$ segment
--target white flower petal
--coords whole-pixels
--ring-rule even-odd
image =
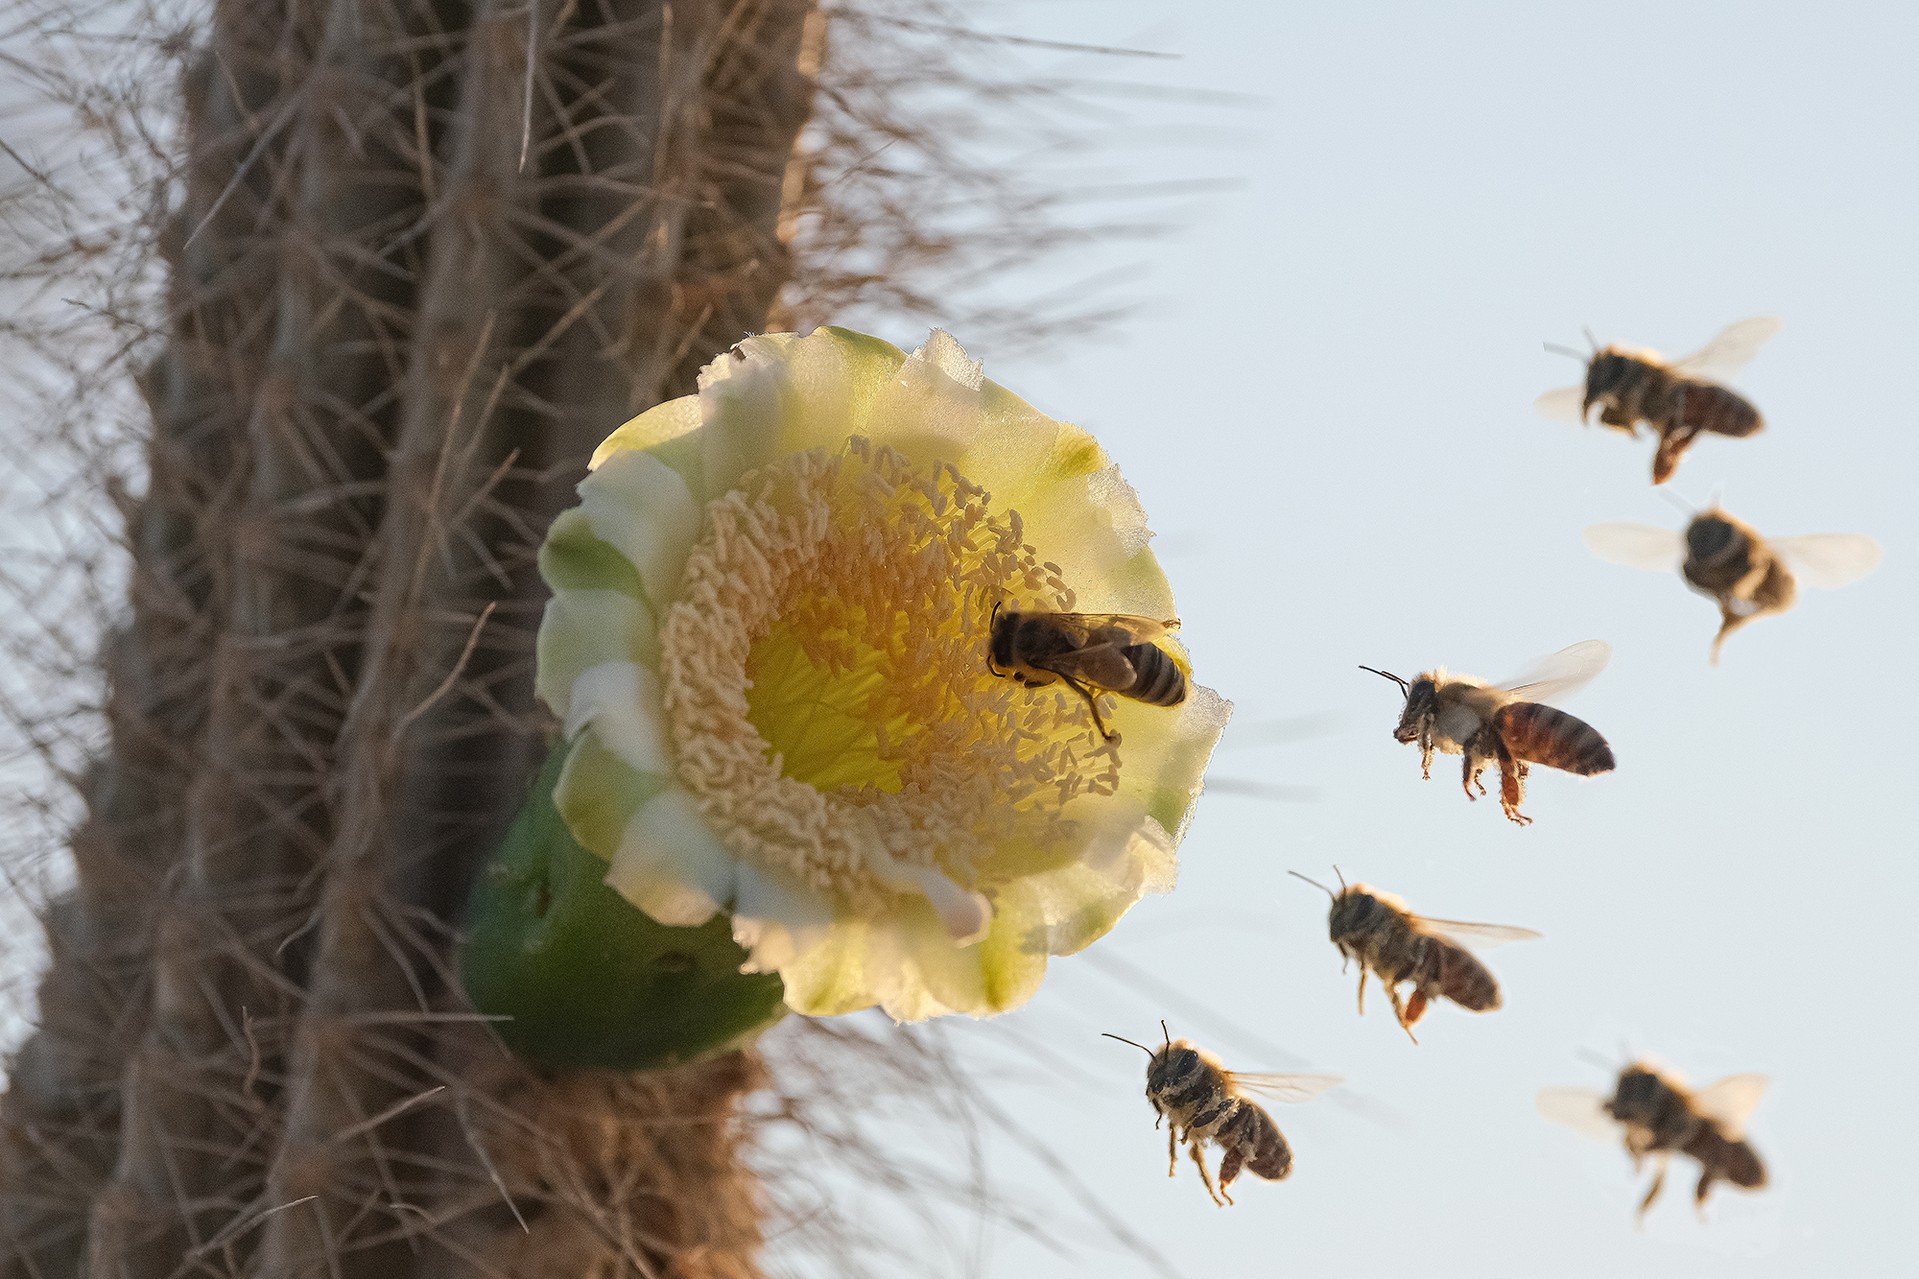
[[[908,371],[916,361],[935,367],[948,378],[969,390],[978,391],[984,382],[983,362],[971,360],[962,345],[945,330],[935,328],[931,331],[928,341],[910,355],[907,368],[902,370],[902,376],[910,376]]]
[[[630,767],[645,773],[671,774],[667,745],[659,679],[655,672],[631,662],[612,661],[593,666],[580,675],[569,692],[564,732],[568,740],[590,724],[603,745]]]
[[[750,952],[748,962],[741,967],[746,972],[775,972],[793,962],[798,956],[823,941],[835,922],[831,903],[782,878],[742,862],[738,869],[732,928],[734,940]]]
[[[635,566],[651,601],[658,605],[675,597],[690,549],[698,536],[701,514],[699,504],[682,475],[648,452],[631,450],[611,454],[579,487],[583,508],[596,536],[618,549]]]
[[[704,923],[734,899],[739,866],[731,852],[712,834],[699,814],[691,795],[676,785],[657,794],[629,821],[604,882],[658,922],[674,926],[691,926]]]

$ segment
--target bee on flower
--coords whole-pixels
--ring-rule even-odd
[[[1005,1011],[1032,996],[1052,955],[1072,954],[1103,935],[1143,895],[1172,887],[1178,846],[1230,707],[1187,677],[1189,661],[1170,633],[1150,636],[1157,657],[1102,638],[1113,653],[1078,658],[1057,684],[1009,678],[992,662],[996,613],[1177,618],[1136,496],[1089,433],[1048,418],[986,378],[955,341],[940,331],[912,355],[847,329],[750,337],[702,371],[699,394],[660,405],[618,429],[596,452],[577,507],[555,521],[540,556],[553,595],[539,633],[537,691],[563,721],[567,755],[552,801],[579,844],[608,862],[606,883],[660,924],[697,925],[725,913],[752,972],[779,973],[790,1009],[819,1016],[877,1005],[898,1019]],[[1144,694],[1178,675],[1184,697]]]

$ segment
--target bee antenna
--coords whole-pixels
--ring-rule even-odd
[[[1582,363],[1587,362],[1590,357],[1588,353],[1583,353],[1574,348],[1560,344],[1548,342],[1543,344],[1545,350],[1551,353],[1562,354],[1570,357]]]
[[[1381,676],[1395,682],[1401,689],[1403,694],[1409,697],[1410,691],[1408,682],[1403,678],[1389,672],[1361,664],[1358,668]]]
[[[1144,1051],[1151,1057],[1155,1055],[1154,1051],[1144,1045],[1109,1032],[1102,1032],[1103,1037],[1111,1038],[1123,1043],[1140,1048]]]
[[[1170,1032],[1164,1019],[1161,1020],[1163,1034],[1166,1047],[1170,1048]]]
[[[1341,884],[1342,892],[1346,890],[1347,886],[1339,867],[1335,864],[1333,867],[1336,876]]]
[[[1579,1059],[1595,1065],[1610,1073],[1618,1069],[1616,1064],[1608,1061],[1600,1054],[1590,1049],[1582,1048],[1575,1051],[1575,1056]],[[1625,1059],[1630,1060],[1629,1056]]]
[[[1296,871],[1289,870],[1287,873],[1325,892],[1333,900],[1337,901],[1337,895],[1324,885]]]
[[[1697,515],[1701,512],[1699,508],[1674,491],[1662,486],[1656,491],[1667,501],[1689,517]]]
[[[1710,505],[1712,509],[1723,509],[1723,505],[1724,483],[1715,486],[1710,497]]]
[[[1587,339],[1592,350],[1595,354],[1599,349],[1599,344],[1589,325],[1581,328],[1583,333]]]

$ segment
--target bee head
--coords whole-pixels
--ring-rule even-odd
[[[1641,365],[1640,361],[1611,347],[1594,352],[1588,364],[1582,408],[1582,416],[1594,406],[1616,396]]]
[[[1377,901],[1363,891],[1363,885],[1347,886],[1338,867],[1332,867],[1342,887],[1338,893],[1294,870],[1289,874],[1325,892],[1331,901],[1329,916],[1329,934],[1334,941],[1352,930],[1356,924],[1371,916],[1372,910],[1378,907]]]
[[[1420,738],[1424,727],[1437,714],[1437,682],[1431,675],[1423,675],[1411,683],[1407,691],[1405,704],[1401,719],[1394,733],[1395,740],[1401,743],[1412,743]]]
[[[989,621],[989,644],[988,667],[993,674],[1003,674],[1002,668],[1011,668],[1014,664],[1013,656],[1014,642],[1020,618],[1018,611],[1004,609],[1004,601],[998,601],[994,605]]]
[[[1334,900],[1328,919],[1329,936],[1335,942],[1367,931],[1383,916],[1391,913],[1386,906],[1367,890],[1365,885],[1356,884],[1347,888]]]
[[[1606,1111],[1619,1122],[1631,1122],[1648,1114],[1656,1108],[1660,1100],[1670,1089],[1658,1073],[1642,1063],[1636,1062],[1621,1070],[1612,1099],[1605,1104]]]
[[[1746,540],[1744,532],[1720,511],[1702,512],[1690,522],[1685,532],[1689,558],[1698,563],[1709,564],[1735,554]]]
[[[1108,1032],[1102,1032],[1103,1036],[1139,1048],[1149,1055],[1148,1094],[1190,1069],[1198,1059],[1198,1052],[1183,1041],[1175,1044],[1171,1039],[1165,1020],[1161,1020],[1164,1043],[1161,1049],[1155,1050],[1131,1040]]]

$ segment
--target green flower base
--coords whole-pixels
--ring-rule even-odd
[[[493,1017],[496,1033],[517,1053],[542,1067],[641,1070],[684,1064],[740,1047],[784,1015],[783,986],[778,974],[743,974],[738,971],[747,954],[731,937],[729,919],[723,914],[698,927],[668,927],[651,919],[603,884],[608,864],[579,845],[554,807],[551,796],[567,752],[563,744],[552,752],[519,815],[475,885],[467,909],[459,960],[466,990],[479,1011]]]

